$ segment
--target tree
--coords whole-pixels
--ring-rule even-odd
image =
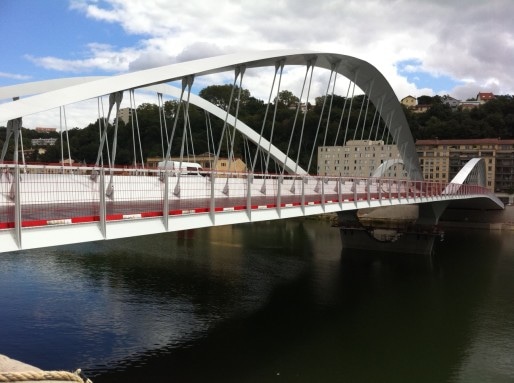
[[[275,102],[279,101],[279,105],[287,108],[292,107],[296,107],[299,102],[300,102],[299,98],[294,95],[291,91],[287,90],[282,90],[284,91],[279,92],[278,99],[279,100],[275,99]]]

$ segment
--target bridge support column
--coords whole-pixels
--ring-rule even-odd
[[[428,204],[416,205],[399,205],[338,212],[338,218],[343,248],[372,251],[395,252],[409,254],[431,254],[433,249],[434,241],[443,237],[443,233],[437,227],[438,220],[447,205],[446,201]]]

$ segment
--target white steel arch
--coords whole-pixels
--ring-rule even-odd
[[[130,89],[135,89],[182,79],[187,76],[199,76],[228,71],[240,67],[252,68],[272,66],[281,60],[286,65],[311,65],[329,70],[333,69],[338,73],[350,79],[363,90],[373,88],[373,93],[368,95],[372,103],[382,111],[382,115],[392,136],[396,138],[396,143],[402,156],[407,174],[412,180],[421,180],[422,177],[413,139],[401,106],[392,88],[383,75],[373,66],[367,62],[351,56],[332,53],[298,50],[277,50],[269,51],[249,52],[213,57],[159,67],[81,83],[0,105],[0,121],[6,121],[100,96]]]
[[[270,154],[277,162],[285,166],[285,170],[290,173],[295,173],[301,175],[307,175],[307,172],[301,167],[296,165],[295,161],[290,158],[273,144],[270,145],[269,141],[263,137],[260,137],[258,133],[246,124],[240,120],[236,120],[235,116],[225,113],[227,112],[208,101],[192,93],[189,100],[193,104],[207,111],[213,115],[223,120],[227,117],[227,123],[234,127],[254,143],[264,150],[269,150]],[[18,86],[12,86],[0,88],[0,99],[7,98],[21,97],[27,95],[39,94],[56,90],[79,84],[107,78],[102,75],[97,77],[89,77],[67,78],[22,84]],[[143,88],[143,89],[180,98],[181,89],[165,84],[159,84]]]

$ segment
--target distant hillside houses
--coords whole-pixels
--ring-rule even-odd
[[[442,103],[448,105],[453,109],[460,108],[464,110],[469,110],[478,107],[483,104],[491,100],[495,97],[493,93],[487,92],[479,92],[474,100],[470,100],[462,101],[454,98],[448,95],[441,96]],[[427,111],[431,106],[431,104],[417,102],[421,99],[426,99],[426,97],[421,98],[417,98],[410,95],[403,98],[400,102],[408,109],[415,113],[423,113]]]

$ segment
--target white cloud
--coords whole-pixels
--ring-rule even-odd
[[[12,79],[25,81],[30,79],[31,77],[31,76],[19,74],[10,73],[4,72],[0,72],[0,77]]]
[[[434,77],[448,77],[460,86],[442,90],[458,98],[470,98],[480,91],[490,91],[500,94],[514,94],[514,78],[511,74],[514,54],[514,24],[510,18],[514,13],[514,2],[510,0],[469,0],[465,2],[440,0],[425,1],[417,0],[382,1],[378,0],[325,0],[314,2],[310,0],[262,0],[253,2],[240,0],[190,0],[186,2],[177,0],[72,0],[70,8],[99,23],[117,24],[128,34],[140,38],[131,46],[123,46],[123,41],[91,41],[81,58],[49,57],[30,57],[31,61],[46,68],[77,73],[101,71],[108,74],[130,71],[243,50],[295,48],[334,52],[359,57],[376,66],[390,82],[399,99],[407,95],[437,94],[437,89],[416,84],[417,79],[407,80],[407,72],[428,74]],[[247,75],[245,79],[257,89],[255,95],[266,99],[269,92],[268,76]],[[413,63],[400,73],[397,64],[406,61]],[[324,93],[324,87],[319,83],[314,91]],[[218,79],[230,79],[232,74],[225,76],[218,75]],[[195,79],[196,86],[206,80]]]
[[[90,50],[90,57],[82,61],[78,60],[68,61],[50,57],[39,60],[42,65],[58,69],[69,65],[74,72],[96,68],[106,71],[133,70],[247,49],[299,48],[329,51],[357,56],[368,61],[385,74],[398,94],[417,93],[419,89],[396,72],[395,64],[401,61],[415,59],[420,65],[407,69],[418,70],[437,76],[443,75],[457,80],[473,78],[478,84],[486,84],[488,78],[496,77],[499,92],[514,93],[514,79],[509,75],[514,49],[514,25],[509,18],[514,12],[514,3],[509,0],[493,0],[486,2],[469,0],[464,7],[460,2],[398,0],[391,2],[375,0],[328,0],[317,2],[302,0],[261,0],[257,2],[246,2],[239,0],[219,0],[215,2],[166,0],[88,0],[71,2],[71,7],[100,22],[117,23],[128,33],[141,36],[138,46],[119,50],[114,47]]]

